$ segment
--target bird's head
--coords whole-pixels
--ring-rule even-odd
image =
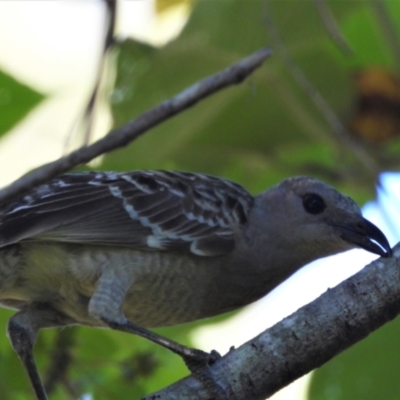
[[[353,200],[337,191],[332,187],[316,179],[307,177],[296,177],[285,180],[275,187],[259,196],[262,202],[271,208],[266,211],[274,216],[272,220],[274,225],[273,230],[280,236],[275,243],[285,243],[289,251],[296,251],[304,253],[304,259],[309,261],[322,257],[359,247],[384,257],[392,256],[392,251],[384,234],[374,225],[362,216],[360,209]]]

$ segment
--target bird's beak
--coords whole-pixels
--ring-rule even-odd
[[[346,241],[354,244],[366,250],[384,257],[392,257],[392,250],[386,237],[374,224],[363,218],[356,223],[350,223],[346,226],[342,225],[338,226],[339,230],[340,230],[342,239]]]

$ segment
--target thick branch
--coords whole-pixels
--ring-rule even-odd
[[[341,352],[364,338],[372,332],[396,317],[400,312],[400,243],[395,248],[395,257],[388,259],[379,259],[365,267],[362,271],[326,292],[317,299],[283,320],[236,350],[229,353],[209,368],[210,372],[225,391],[230,400],[248,400],[265,399],[293,381],[325,363]],[[188,377],[146,398],[146,400],[170,400],[174,399],[189,400],[209,399],[209,395],[200,382],[193,377]]]
[[[175,96],[163,102],[121,127],[112,131],[108,135],[89,146],[85,146],[64,157],[43,166],[31,173],[22,177],[7,187],[0,191],[0,203],[4,203],[22,194],[31,188],[44,182],[77,166],[88,162],[100,155],[115,149],[125,146],[145,132],[164,121],[190,107],[199,101],[224,88],[241,82],[263,63],[271,54],[270,48],[265,48],[234,64],[228,68],[216,74],[206,78],[191,86]]]

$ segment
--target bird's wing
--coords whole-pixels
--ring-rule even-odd
[[[224,254],[234,249],[234,239],[233,230],[246,224],[248,213],[253,203],[253,197],[242,187],[230,181],[202,174],[198,174],[158,171],[135,171],[127,173],[99,172],[89,172],[66,174],[34,189],[23,197],[0,208],[0,247],[24,240],[58,241],[86,244],[129,246],[140,250],[188,250],[195,254],[207,256]]]

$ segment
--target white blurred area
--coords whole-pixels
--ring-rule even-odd
[[[60,157],[73,147],[83,144],[82,131],[77,130],[83,110],[88,101],[95,82],[105,34],[106,12],[104,2],[100,0],[82,1],[45,1],[30,0],[28,1],[0,1],[0,69],[14,78],[46,96],[45,100],[29,113],[29,115],[2,138],[0,144],[0,186],[7,184],[34,168]],[[119,0],[117,10],[117,35],[121,37],[132,37],[156,46],[161,46],[178,35],[185,24],[190,12],[190,0],[185,0],[167,9],[162,13],[157,13],[155,0],[141,0],[137,1]],[[110,110],[104,96],[100,96],[93,131],[93,140],[101,137],[109,131],[112,123]]]
[[[64,152],[68,136],[78,120],[87,101],[95,81],[97,65],[101,52],[105,11],[99,2],[90,1],[86,2],[12,1],[0,2],[0,35],[2,42],[0,49],[0,69],[46,96],[45,100],[32,110],[26,118],[18,123],[0,142],[0,182],[1,186],[17,178],[31,169],[60,157]]]
[[[77,123],[94,85],[103,42],[106,13],[104,4],[101,0],[81,1],[0,1],[0,69],[48,97],[0,141],[0,186],[5,185],[31,169],[60,157],[64,153],[67,138]],[[262,300],[246,308],[226,322],[198,329],[193,335],[198,346],[206,350],[214,348],[224,354],[233,344],[237,347],[317,297],[326,290],[358,271],[375,257],[365,251],[356,250],[315,262],[304,268]],[[136,38],[156,46],[160,46],[177,36],[187,20],[190,10],[190,1],[183,1],[176,7],[161,15],[156,13],[155,0],[127,0],[118,2],[119,8],[117,31],[120,36]],[[276,400],[304,400],[307,387],[307,376],[271,397]],[[385,174],[382,180],[388,192],[380,193],[386,210],[393,210],[393,201],[387,201],[395,193],[400,193],[400,179],[394,174]],[[100,117],[96,120],[95,137],[102,137],[111,127],[111,114],[105,101],[98,108]],[[378,225],[385,233],[390,231],[390,227],[385,223],[394,217],[386,218],[382,209],[371,203],[365,209],[365,216]],[[399,239],[393,234],[390,239],[392,245]]]

